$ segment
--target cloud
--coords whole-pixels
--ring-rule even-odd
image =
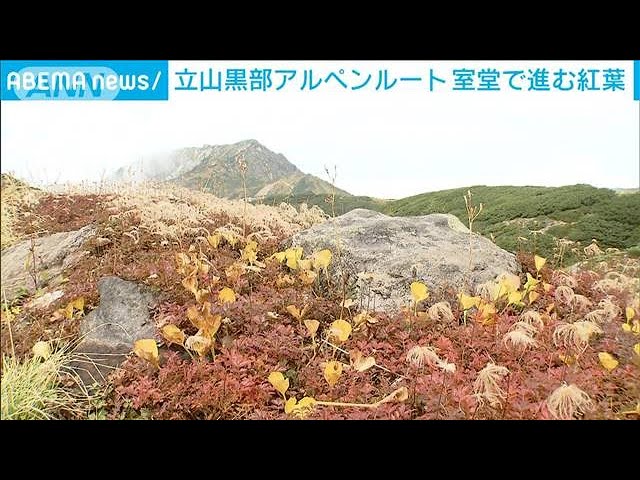
[[[338,165],[338,185],[354,193],[383,197],[400,197],[425,191],[474,184],[523,184],[556,185],[583,183],[614,187],[637,187],[640,125],[632,92],[455,92],[448,88],[430,93],[425,85],[411,85],[387,91],[326,89],[302,92],[299,87],[277,92],[170,92],[170,102],[2,102],[1,154],[3,171],[14,171],[31,181],[52,182],[99,178],[102,173],[156,154],[187,146],[229,143],[254,137],[269,148],[284,155],[303,170],[324,177],[324,165]],[[317,72],[355,69],[375,75],[383,68],[398,75],[425,74],[431,68],[445,76],[452,68],[494,66],[500,69],[532,67],[531,62],[224,62],[171,62],[171,69],[190,68],[262,67],[281,68],[313,69]],[[631,62],[591,62],[583,66],[623,66],[631,76]],[[579,68],[582,62],[543,62],[550,67]]]

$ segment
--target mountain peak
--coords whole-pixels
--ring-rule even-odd
[[[169,181],[185,187],[213,193],[221,197],[237,198],[244,196],[245,186],[248,197],[262,197],[265,192],[273,194],[287,194],[293,192],[307,194],[323,194],[331,191],[332,186],[323,180],[303,173],[283,155],[272,151],[255,139],[245,139],[232,144],[218,145],[204,145],[200,147],[191,147],[180,149],[165,157],[145,160],[141,165],[133,168],[135,177],[163,181]],[[120,168],[115,175],[115,180],[131,179],[131,168]],[[237,158],[242,153],[247,167],[245,171],[238,169]],[[339,191],[347,196],[347,192]]]

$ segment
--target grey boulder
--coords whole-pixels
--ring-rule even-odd
[[[102,383],[108,374],[123,361],[132,350],[136,340],[147,338],[154,338],[155,328],[150,312],[156,302],[155,294],[146,286],[114,277],[103,277],[98,283],[100,302],[98,307],[81,320],[80,329],[80,342],[75,351],[85,359],[75,362],[76,370],[85,383]]]
[[[11,302],[23,292],[33,294],[37,288],[33,277],[35,273],[38,289],[48,285],[53,287],[60,283],[63,271],[74,266],[86,253],[82,248],[83,244],[94,235],[96,229],[90,225],[75,231],[57,233],[37,238],[33,242],[33,251],[31,240],[24,240],[1,252],[1,281],[7,301]],[[33,259],[35,255],[35,263]]]
[[[410,298],[410,284],[414,281],[423,281],[432,292],[449,288],[456,290],[472,290],[480,284],[494,279],[503,272],[519,274],[520,268],[514,255],[502,249],[487,239],[477,234],[471,236],[472,255],[471,267],[469,271],[469,231],[456,216],[448,214],[435,214],[411,217],[390,217],[380,213],[364,209],[355,209],[343,215],[314,226],[293,236],[288,244],[295,246],[302,246],[306,255],[321,249],[330,249],[334,255],[330,271],[335,287],[341,289],[344,284],[348,295],[356,294],[363,308],[393,311],[409,303]]]

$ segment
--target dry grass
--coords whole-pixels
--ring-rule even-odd
[[[84,418],[89,408],[91,397],[84,388],[71,367],[74,355],[69,346],[60,346],[51,353],[43,356],[36,354],[22,360],[13,355],[2,355],[2,376],[0,381],[1,397],[1,420],[28,420],[60,418],[61,415]]]
[[[1,178],[0,211],[1,215],[0,224],[1,229],[0,234],[0,249],[6,248],[17,242],[20,238],[14,230],[14,225],[16,224],[22,208],[35,204],[44,193],[40,190],[30,187],[24,183],[8,174],[2,174]]]
[[[246,223],[252,230],[261,232],[263,236],[268,237],[275,233],[290,236],[326,219],[326,215],[316,206],[309,208],[303,204],[297,209],[289,204],[282,204],[277,207],[248,204],[241,200],[222,199],[211,194],[195,191],[180,187],[163,184],[144,183],[135,185],[120,184],[107,186],[103,185],[98,188],[101,194],[115,195],[106,207],[114,213],[111,219],[115,221],[128,215],[139,217],[140,221],[138,229],[143,229],[162,240],[172,242],[188,236],[213,234],[210,230],[220,216],[224,216],[229,219],[229,223],[242,223],[246,217]],[[69,193],[90,193],[91,187],[74,186],[70,188]],[[132,230],[131,234],[134,241],[138,232]]]

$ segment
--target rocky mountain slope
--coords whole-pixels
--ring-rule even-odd
[[[325,194],[332,191],[332,185],[317,177],[302,172],[282,154],[274,152],[255,140],[251,139],[227,145],[205,145],[201,147],[184,148],[165,156],[157,156],[117,170],[111,179],[115,181],[144,179],[158,181],[166,181],[177,185],[227,198],[240,198],[244,196],[243,173],[248,198],[263,198],[275,195],[306,194]],[[337,189],[341,195],[349,195],[346,191]]]

